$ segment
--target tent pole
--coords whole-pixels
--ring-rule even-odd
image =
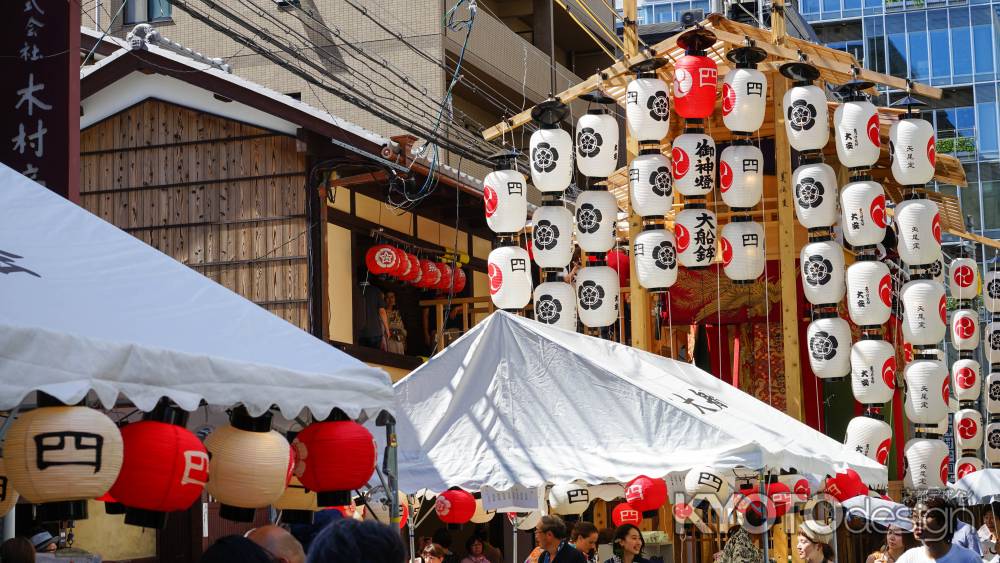
[[[769,552],[769,533],[766,529],[762,535],[762,543],[763,563],[769,563],[770,559]],[[767,476],[765,471],[763,468],[760,473],[760,483],[757,491],[764,492],[766,499],[767,483]],[[767,518],[767,513],[766,504],[765,502],[764,509],[765,518]]]
[[[415,546],[415,531],[414,520],[416,517],[415,511],[411,511],[411,516],[408,520],[407,524],[409,541],[410,559],[412,563],[417,557]],[[407,502],[412,506],[412,503]]]
[[[512,527],[512,563],[517,563],[518,555],[518,539],[517,535],[518,527],[519,521],[518,523],[519,518],[515,517],[514,519],[510,520]]]

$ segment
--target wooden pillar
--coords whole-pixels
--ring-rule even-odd
[[[795,222],[794,211],[790,146],[785,129],[782,99],[789,86],[788,78],[776,73],[773,86],[773,98],[775,122],[776,165],[780,279],[782,310],[782,330],[786,407],[786,413],[801,421],[805,419],[802,401],[802,380],[799,350],[797,283],[799,274],[796,262]],[[785,34],[784,0],[774,0],[772,15],[772,42],[777,45],[783,45]]]
[[[552,0],[532,0],[533,15],[532,16],[532,44],[546,55],[550,55],[550,49],[552,45],[552,37],[550,37],[550,29],[552,28],[550,21],[554,16]]]

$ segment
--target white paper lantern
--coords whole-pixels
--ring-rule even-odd
[[[669,130],[670,106],[667,84],[656,75],[656,68],[664,64],[663,59],[650,59],[641,63],[632,69],[638,76],[628,84],[626,92],[626,120],[633,135],[639,142],[658,142],[666,136]]]
[[[917,489],[942,488],[947,481],[949,464],[948,447],[943,441],[935,439],[915,438],[908,441],[904,447],[904,454],[906,469],[906,475],[904,479],[904,486]]]
[[[794,187],[795,209],[796,217],[801,224],[808,229],[827,227],[831,227],[837,223],[838,217],[838,184],[836,174],[832,167],[818,159],[805,161],[793,171],[792,182]]]
[[[979,275],[977,263],[971,258],[964,257],[953,260],[949,265],[949,288],[951,296],[956,299],[968,300],[974,298],[978,293],[978,277]]]
[[[886,322],[890,315],[892,299],[892,282],[887,264],[873,260],[862,260],[859,256],[859,260],[847,268],[846,279],[848,312],[852,321],[856,324],[862,326],[869,326],[880,325]]]
[[[643,231],[635,237],[632,252],[632,258],[635,262],[636,271],[640,285],[647,290],[656,291],[666,290],[676,283],[678,268],[678,258],[674,233],[661,228],[652,228]]]
[[[986,359],[988,364],[1000,364],[1000,322],[993,321],[988,323],[985,329],[984,334],[985,341],[983,346]]]
[[[807,339],[809,354],[810,366],[815,375],[821,379],[837,379],[847,376],[851,371],[850,351],[851,347],[851,330],[846,320],[834,316],[815,319],[807,326]]]
[[[979,399],[981,394],[982,388],[981,367],[978,361],[970,358],[964,358],[956,361],[952,364],[952,386],[955,392],[956,397],[959,402],[973,402]]]
[[[19,498],[19,494],[10,483],[4,465],[3,459],[0,459],[0,517],[5,516],[16,505]]]
[[[918,117],[909,117],[903,116],[890,127],[889,137],[890,143],[891,171],[895,180],[902,185],[922,185],[932,180],[935,171],[936,151],[934,130],[931,123]]]
[[[1000,422],[992,422],[986,425],[985,436],[985,446],[984,450],[985,456],[985,461],[993,467],[1000,467]]]
[[[527,251],[521,247],[513,246],[503,246],[495,249],[488,255],[488,266],[489,288],[492,301],[498,309],[515,310],[524,308],[530,300],[532,295],[532,282],[530,268],[530,259]]]
[[[946,300],[943,285],[935,281],[924,279],[916,279],[908,282],[901,288],[901,299],[904,310],[902,326],[904,339],[911,344],[918,346],[936,345],[943,340],[946,332],[945,309]]]
[[[896,364],[895,351],[891,343],[881,340],[868,339],[858,341],[852,346],[851,353],[852,391],[857,401],[865,405],[877,405],[891,401],[895,391],[896,381]]]
[[[579,317],[582,323],[589,328],[597,328],[609,326],[618,319],[619,307],[620,282],[617,272],[609,266],[590,266],[579,269],[576,279],[577,304]]]
[[[868,417],[861,416],[851,419],[847,427],[845,435],[845,446],[849,449],[862,454],[884,465],[887,463],[889,457],[892,434],[891,428],[886,422]]]
[[[904,369],[904,379],[906,383],[905,412],[911,422],[922,425],[935,424],[947,415],[948,393],[948,383],[947,371],[942,361],[935,360],[919,359],[906,365]]]
[[[980,331],[978,314],[970,310],[962,309],[954,312],[951,321],[951,336],[952,344],[956,350],[974,350],[979,347],[980,337]]]
[[[571,331],[576,331],[577,326],[576,295],[574,289],[571,284],[560,281],[549,281],[538,285],[534,291],[534,317],[536,321]]]
[[[694,132],[687,132],[677,136],[674,140],[671,153],[673,179],[675,191],[681,195],[692,197],[703,196],[711,192],[714,184],[716,161],[716,150],[714,140],[709,136],[703,133],[699,129],[689,130]]]
[[[984,384],[986,388],[985,399],[985,405],[987,413],[1000,413],[1000,373],[992,372],[986,378]]]
[[[953,426],[954,430],[956,451],[978,450],[982,446],[984,439],[984,423],[982,415],[979,411],[969,408],[965,408],[960,410],[954,414]]]
[[[724,79],[722,94],[722,105],[723,121],[726,128],[733,132],[750,133],[756,131],[761,127],[765,115],[767,94],[767,80],[764,74],[755,68],[742,68],[738,65],[727,73]]]
[[[885,236],[886,220],[886,200],[882,186],[874,181],[866,180],[849,182],[841,191],[842,227],[845,240],[854,247],[872,246],[881,243]]]
[[[675,220],[674,231],[680,264],[687,268],[705,267],[710,265],[716,254],[716,230],[717,220],[714,213],[705,208],[691,206],[677,213]]]
[[[831,240],[821,240],[808,243],[803,248],[800,255],[800,265],[802,282],[805,297],[812,305],[823,305],[839,303],[844,296],[846,290],[845,271],[845,260],[842,246],[838,242]]]
[[[656,149],[646,149],[633,159],[629,166],[629,176],[630,198],[632,209],[636,214],[643,217],[664,216],[672,208],[673,200],[673,192],[669,160]]]
[[[973,456],[965,456],[963,457],[959,457],[955,464],[955,479],[956,481],[970,474],[983,469],[983,461]]]
[[[476,499],[476,509],[470,521],[475,524],[481,524],[489,522],[496,516],[496,510],[486,510],[483,505],[482,499]]]
[[[764,229],[760,223],[752,221],[737,221],[736,218],[722,228],[721,237],[721,244],[724,272],[727,277],[737,283],[750,283],[756,280],[763,274],[765,266],[764,237]]]
[[[560,202],[546,202],[536,208],[532,217],[533,229],[532,236],[533,254],[535,262],[540,268],[551,269],[561,269],[569,265],[572,259],[573,249],[572,239],[574,223],[573,214]]]
[[[720,470],[715,469],[709,466],[695,466],[686,473],[684,481],[685,493],[690,497],[697,495],[714,496],[724,503],[728,500],[732,487],[728,480],[728,477]]]
[[[550,490],[548,496],[548,502],[551,514],[562,515],[580,515],[587,509],[591,501],[589,489],[586,485],[581,485],[573,483],[566,484],[554,485]]]
[[[983,300],[985,309],[991,313],[996,313],[1000,312],[1000,270],[991,269],[985,273],[983,284]]]
[[[542,516],[541,511],[534,511],[529,513],[518,513],[517,529],[522,531],[535,529]]]
[[[838,159],[843,166],[850,168],[872,167],[879,158],[881,145],[879,129],[879,120],[876,108],[872,103],[864,99],[844,101],[836,110],[834,114],[834,125],[837,139],[836,144]]]
[[[897,226],[897,250],[900,257],[905,264],[913,266],[929,264],[941,258],[941,232],[940,217],[937,203],[928,199],[911,199],[902,202],[895,207],[895,219]]]
[[[487,224],[492,231],[499,233],[513,233],[521,231],[525,226],[527,218],[527,183],[525,177],[519,172],[515,170],[496,170],[486,175],[484,179],[483,196]]]
[[[580,193],[576,202],[576,230],[577,242],[583,252],[606,252],[612,249],[615,243],[615,226],[618,210],[617,201],[614,195],[605,189],[590,189]]]
[[[615,117],[607,113],[602,109],[591,109],[578,120],[576,131],[576,159],[578,168],[583,175],[594,178],[607,178],[617,169],[618,155],[619,128]]]
[[[565,190],[573,180],[574,166],[574,151],[572,137],[569,132],[555,126],[549,128],[543,125],[531,135],[529,147],[531,164],[530,168],[533,185],[543,193],[560,192]]]
[[[788,90],[783,97],[782,105],[785,116],[785,127],[789,142],[793,149],[800,151],[820,150],[825,147],[829,139],[829,115],[826,95],[820,87],[810,84],[797,84]]]
[[[722,151],[719,162],[719,173],[720,193],[724,203],[731,208],[740,209],[754,208],[760,202],[763,190],[764,166],[764,159],[761,149],[751,144],[732,144]]]

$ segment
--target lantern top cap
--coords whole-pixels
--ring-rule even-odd
[[[568,107],[557,98],[553,97],[542,102],[534,107],[531,112],[532,119],[543,126],[552,127],[559,123],[565,116],[568,111]]]
[[[919,116],[919,111],[915,112],[913,110],[914,106],[918,107],[927,105],[926,103],[908,94],[906,96],[889,105],[892,107],[900,107],[905,106],[907,112],[902,118],[910,118]]]
[[[767,53],[761,48],[750,45],[736,48],[729,50],[727,54],[727,59],[739,66],[736,68],[755,68],[756,64],[764,61],[767,57]]]
[[[605,105],[614,103],[617,101],[599,88],[580,96],[580,98],[588,102]]]
[[[836,88],[836,93],[846,100],[855,99],[863,95],[863,91],[868,89],[874,87],[874,83],[869,81],[859,80],[852,80]]]
[[[654,72],[658,69],[666,65],[667,61],[661,57],[652,57],[645,60],[632,64],[629,69],[637,74],[650,73]]]
[[[714,45],[717,39],[714,33],[706,29],[701,28],[697,28],[685,32],[680,35],[677,40],[677,45],[689,52],[702,51]]]
[[[792,62],[782,65],[779,69],[781,74],[790,79],[797,82],[811,82],[819,78],[820,74],[818,69],[813,65],[803,62]]]
[[[522,153],[516,149],[513,148],[495,153],[487,157],[494,165],[496,169],[516,169],[516,160]]]

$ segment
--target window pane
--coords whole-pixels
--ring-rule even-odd
[[[840,0],[822,0],[823,9],[823,13],[824,17],[831,17],[829,18],[839,17],[840,5]]]
[[[906,15],[906,27],[908,35],[909,60],[911,78],[918,80],[925,80],[930,76],[929,61],[929,53],[927,44],[926,21],[924,12],[911,12]]]
[[[860,10],[861,6],[861,0],[843,0],[843,4],[844,10]]]
[[[884,73],[886,71],[885,58],[885,52],[882,19],[881,17],[866,17],[865,22],[866,50],[866,57],[869,67],[875,71]]]
[[[886,16],[886,24],[888,43],[888,51],[887,55],[889,66],[889,73],[895,76],[904,77],[908,77],[908,67],[906,57],[906,38],[904,21],[904,16],[900,14]]]
[[[991,80],[993,76],[993,62],[992,25],[991,10],[985,6],[972,7],[973,34],[974,40],[975,71],[977,80]]]
[[[802,6],[803,12],[809,14],[816,13],[820,13],[820,4],[819,0],[801,0],[800,5]]]
[[[979,156],[983,159],[997,159],[1000,155],[998,148],[997,112],[995,85],[989,85],[976,87],[976,111],[978,118],[978,124],[975,136],[978,142]]]
[[[977,231],[981,228],[979,194],[979,181],[976,163],[972,163],[964,166],[965,167],[968,186],[957,190],[961,205],[961,209],[963,216],[966,221],[966,226],[969,231]]]
[[[670,5],[654,5],[653,8],[653,17],[652,21],[658,23],[671,21],[671,12]]]
[[[171,16],[171,4],[170,0],[148,0],[148,7],[150,20],[156,20],[169,19]]]
[[[969,27],[969,19],[968,8],[953,8],[949,10],[951,31],[951,44],[956,47],[952,50],[952,64],[955,83],[967,83],[972,81],[972,64],[971,45],[971,35]]]
[[[131,1],[126,3],[125,8],[125,23],[139,23],[148,21],[147,6],[145,2],[139,1]]]
[[[706,14],[710,12],[709,5],[709,0],[697,0],[692,2],[692,9],[699,9],[703,10]]]
[[[950,78],[950,56],[947,14],[946,10],[933,10],[927,12],[927,20],[929,32],[929,40],[931,52],[931,74],[936,78]]]
[[[864,0],[865,10],[866,8],[866,13],[877,13],[882,6],[882,0]]]

